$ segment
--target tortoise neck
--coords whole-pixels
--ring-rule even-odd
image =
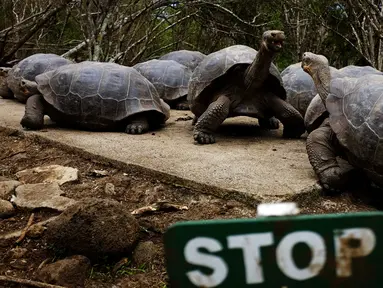
[[[261,87],[268,76],[270,67],[275,57],[275,52],[270,51],[266,48],[264,44],[262,44],[254,60],[250,66],[249,66],[245,72],[245,84],[246,90],[255,91],[253,90]]]
[[[312,77],[316,87],[318,93],[323,103],[326,108],[326,101],[330,91],[330,83],[331,79],[330,68],[328,67],[323,67],[323,68],[319,70],[319,72],[313,74]]]

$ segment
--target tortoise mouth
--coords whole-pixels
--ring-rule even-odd
[[[310,65],[303,60],[301,64],[302,69],[307,73],[311,75],[311,71],[312,73]]]
[[[284,44],[284,40],[276,40],[272,41],[272,43],[277,49],[281,49],[282,48]]]
[[[284,39],[280,39],[283,37],[279,37],[279,39],[271,39],[267,42],[265,44],[267,50],[271,51],[278,52],[282,50],[284,45]]]
[[[26,95],[26,96],[30,94],[30,91],[25,87],[20,87],[20,92],[25,95]]]

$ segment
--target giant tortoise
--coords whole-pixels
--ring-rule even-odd
[[[160,97],[173,108],[181,110],[187,110],[189,109],[186,97],[188,90],[188,86],[192,71],[187,67],[173,60],[160,60],[155,59],[140,63],[139,63],[134,66],[133,67],[151,82],[157,90]]]
[[[283,137],[299,138],[305,131],[303,119],[299,112],[286,101],[286,92],[283,86],[280,74],[277,68],[272,62],[276,54],[281,51],[285,37],[283,31],[273,30],[264,32],[259,52],[252,48],[242,45],[231,46],[210,54],[195,69],[189,84],[188,99],[191,110],[195,114],[193,138],[200,144],[209,144],[215,142],[214,132],[227,117],[242,116],[257,117],[260,126],[276,130],[279,126],[277,118],[284,124]]]
[[[313,78],[320,96],[328,112],[329,116],[319,128],[310,133],[307,139],[307,150],[310,162],[322,185],[327,189],[342,190],[350,181],[362,178],[360,174],[355,178],[355,171],[364,170],[369,178],[379,185],[383,187],[383,96],[383,75],[370,74],[360,77],[339,77],[332,80],[327,57],[307,52],[303,55],[302,68]],[[339,164],[336,157],[343,157],[357,170],[344,170]]]
[[[326,109],[320,96],[317,94],[312,100],[307,108],[304,118],[306,129],[310,134],[314,130],[320,126],[324,119],[328,116],[326,110]],[[383,73],[370,66],[357,66],[352,65],[341,68],[340,70],[330,66],[331,79],[347,77],[356,78],[362,77],[366,75],[383,75]],[[305,74],[310,77],[306,72]],[[302,69],[299,70],[303,71]]]
[[[69,60],[55,54],[47,54],[39,53],[30,56],[24,59],[14,66],[12,68],[8,73],[7,82],[8,87],[12,90],[15,98],[20,102],[25,103],[29,96],[33,94],[38,91],[26,91],[22,83],[26,83],[28,81],[35,81],[36,76],[43,73],[57,68],[61,66],[73,63],[73,62]]]
[[[78,64],[69,64],[36,76],[36,83],[31,82],[26,84],[26,90],[39,90],[39,93],[28,98],[23,119],[21,121],[21,126],[32,129],[39,129],[43,127],[43,118],[45,113],[60,126],[64,126],[90,130],[123,130],[127,133],[134,134],[141,134],[164,123],[169,117],[169,106],[160,98],[154,86],[133,68],[123,66],[113,63],[105,63],[85,61]]]
[[[206,56],[206,55],[198,51],[184,50],[180,50],[176,51],[173,51],[166,54],[160,57],[159,60],[173,60],[187,67],[193,72],[195,69],[199,64]]]

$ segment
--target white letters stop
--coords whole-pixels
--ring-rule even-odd
[[[279,268],[284,275],[292,280],[303,281],[318,276],[326,264],[328,251],[323,238],[320,234],[310,231],[300,231],[287,234],[278,244],[276,248],[276,262]],[[197,237],[188,241],[184,249],[184,256],[187,263],[208,268],[213,271],[208,275],[205,274],[198,269],[187,272],[186,277],[197,287],[216,287],[222,284],[230,275],[229,267],[222,256],[218,256],[217,253],[224,254],[224,247],[219,241],[213,238],[205,237]],[[335,230],[333,241],[335,253],[336,267],[338,267],[335,274],[339,277],[348,277],[352,276],[352,258],[359,257],[363,257],[369,255],[375,247],[376,243],[375,235],[371,229],[367,228],[354,228],[350,229]],[[262,267],[262,257],[261,248],[270,246],[274,244],[273,232],[268,232],[264,233],[255,233],[227,236],[227,249],[241,249],[246,278],[245,279],[246,284],[258,284],[266,282],[263,271],[268,267]],[[300,243],[305,244],[311,251],[311,259],[307,267],[301,268],[297,267],[293,255],[293,248]],[[359,245],[355,246],[355,242],[351,245],[352,240],[356,240]],[[204,252],[200,249],[206,249],[209,253]]]

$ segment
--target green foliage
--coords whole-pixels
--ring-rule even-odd
[[[61,54],[75,47],[86,39],[90,41],[89,45],[76,52],[72,57],[81,60],[113,61],[127,65],[158,57],[171,51],[180,49],[197,50],[207,54],[228,46],[236,44],[247,45],[258,49],[262,32],[269,29],[284,30],[287,37],[283,53],[275,60],[281,69],[298,61],[305,50],[326,55],[333,66],[339,67],[355,63],[368,64],[373,62],[372,56],[380,53],[365,55],[364,50],[358,48],[356,35],[351,26],[358,28],[358,22],[364,14],[372,10],[367,6],[363,9],[351,4],[357,0],[340,1],[322,0],[233,0],[199,1],[182,0],[176,1],[154,0],[115,0],[111,1],[95,0],[93,1],[73,1],[53,17],[20,48],[13,58],[21,58],[37,52],[52,52]],[[7,34],[5,30],[16,26],[24,20],[33,15],[41,17],[48,4],[47,0],[36,0],[16,1],[6,0],[0,8],[0,57],[12,50],[15,44],[33,25],[27,26],[19,32]],[[379,46],[377,39],[373,44],[376,50]]]

